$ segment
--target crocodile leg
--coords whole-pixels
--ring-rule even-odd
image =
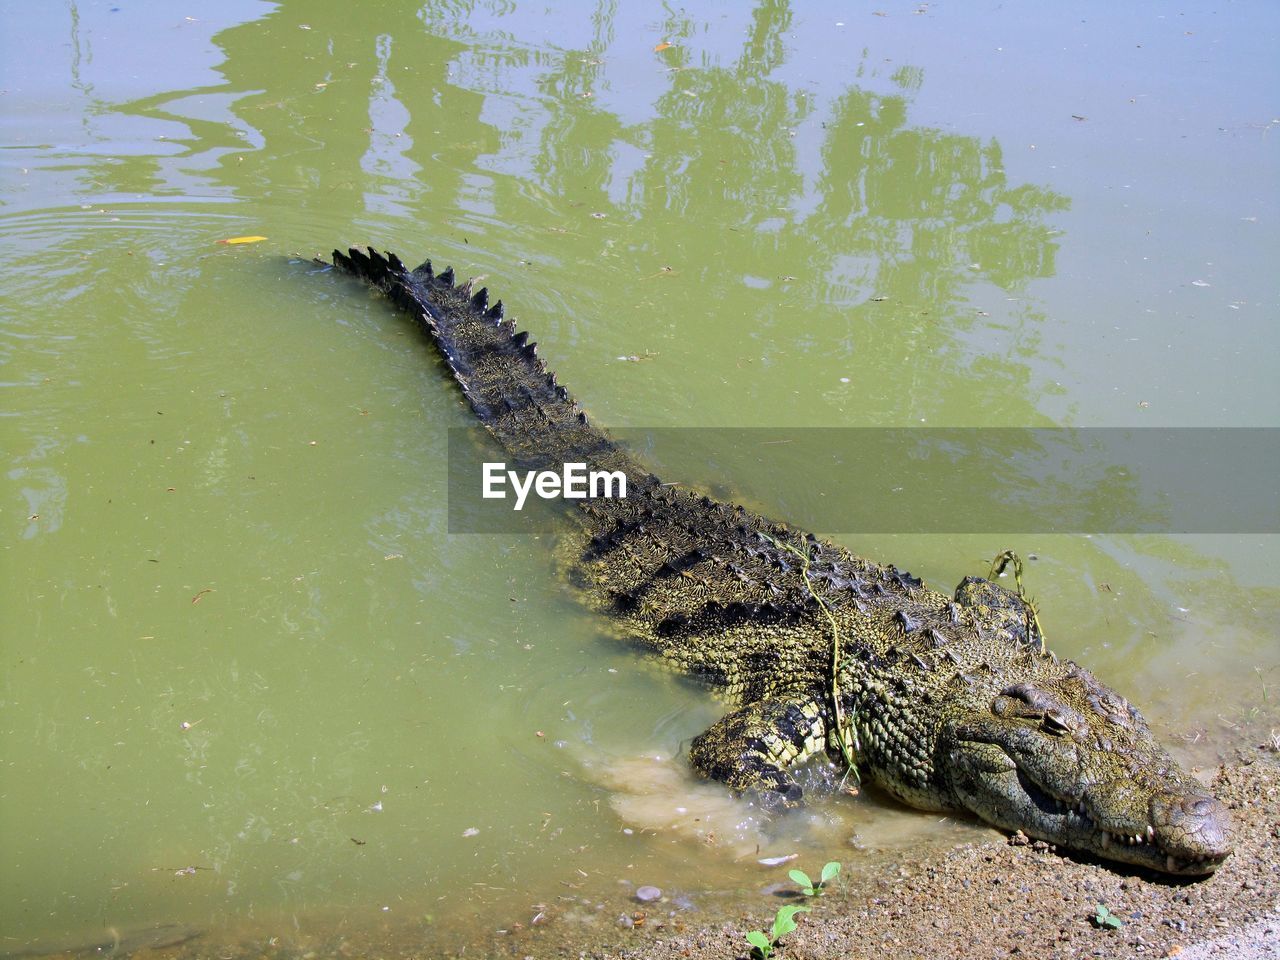
[[[701,775],[723,782],[736,792],[755,791],[766,806],[796,806],[802,799],[802,789],[785,769],[825,749],[827,722],[821,700],[810,695],[786,694],[755,701],[724,717],[693,740],[690,749],[690,762]]]

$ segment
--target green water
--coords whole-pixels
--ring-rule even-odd
[[[160,2],[0,4],[0,251],[3,255],[2,582],[0,953],[175,922],[203,929],[209,941],[306,942],[326,931],[446,947],[546,914],[556,923],[617,920],[634,884],[656,883],[696,920],[782,876],[729,837],[751,811],[723,804],[719,836],[661,826],[674,807],[716,803],[682,771],[680,748],[719,713],[711,699],[620,650],[553,580],[547,538],[448,535],[444,496],[446,428],[471,422],[438,362],[388,306],[304,259],[345,243],[371,243],[487,278],[597,421],[622,426],[1276,426],[1280,230],[1277,7],[1265,2],[1179,9],[1162,4],[1006,5],[713,5],[461,3],[228,2],[187,9]],[[1275,536],[844,536],[848,546],[949,586],[1006,546],[1035,557],[1028,575],[1053,646],[1132,695],[1186,761],[1209,765],[1229,745],[1268,737],[1280,681]],[[761,838],[762,852],[857,862],[978,832],[866,798],[829,800]],[[637,756],[670,756],[657,800],[625,799]],[[832,488],[858,482],[837,474],[811,478]]]

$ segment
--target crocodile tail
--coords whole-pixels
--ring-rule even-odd
[[[566,390],[547,369],[526,332],[520,332],[504,316],[501,300],[489,305],[487,289],[473,290],[470,282],[456,283],[452,268],[436,274],[429,260],[411,271],[394,255],[352,248],[345,254],[335,249],[332,261],[337,268],[359,277],[380,290],[417,320],[438,348],[478,418],[519,461],[532,467],[578,461],[632,473],[636,467],[604,433],[594,426]]]

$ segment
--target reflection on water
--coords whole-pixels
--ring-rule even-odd
[[[471,422],[424,343],[381,303],[306,265],[306,257],[346,242],[371,242],[479,275],[537,335],[552,365],[602,423],[634,426],[1273,425],[1280,406],[1272,381],[1275,223],[1276,141],[1250,126],[1268,108],[1226,66],[1273,63],[1247,19],[1275,12],[1219,11],[1212,44],[1189,13],[1173,28],[1145,5],[1026,22],[1009,10],[851,13],[842,5],[759,4],[698,12],[609,3],[555,10],[523,3],[386,4],[355,18],[348,2],[235,2],[192,13],[149,5],[67,5],[56,12],[1,6],[0,249],[7,265],[0,329],[4,541],[0,915],[0,951],[107,943],[102,931],[203,930],[210,943],[331,950],[357,930],[364,952],[456,944],[547,915],[586,931],[632,910],[637,885],[662,886],[666,912],[710,917],[786,874],[757,864],[756,850],[850,863],[982,831],[906,812],[873,796],[825,800],[797,818],[756,824],[749,809],[688,776],[682,750],[723,709],[694,686],[647,668],[555,584],[547,538],[446,535],[446,428]],[[1271,540],[972,535],[859,537],[851,548],[951,584],[1009,546],[1023,554],[1051,643],[1128,692],[1199,763],[1274,724],[1275,547]],[[689,470],[723,496],[753,487],[759,463]],[[1233,139],[1184,134],[1182,98],[1194,98]],[[1106,46],[1123,90],[1103,89],[1075,42]],[[809,465],[802,482],[853,498],[859,478]],[[232,248],[215,241],[252,233],[268,241]]]

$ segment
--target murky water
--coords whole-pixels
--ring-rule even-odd
[[[869,799],[832,799],[783,824],[764,824],[684,772],[680,748],[719,714],[711,699],[614,645],[553,579],[547,538],[447,535],[444,496],[446,428],[470,422],[438,362],[387,305],[304,261],[339,244],[369,242],[480,276],[538,336],[549,362],[601,423],[622,426],[1276,426],[1280,143],[1274,4],[1180,11],[1155,3],[981,10],[943,5],[725,4],[684,11],[644,4],[386,3],[354,17],[349,2],[230,2],[186,8],[124,1],[41,6],[2,3],[3,482],[0,951],[111,941],[102,931],[201,928],[210,938],[303,941],[321,931],[399,930],[400,942],[450,944],[539,916],[615,918],[637,884],[658,884],[692,915],[783,877],[755,859],[789,852],[847,863],[976,832]],[[1267,736],[1280,680],[1276,537],[845,536],[851,548],[949,585],[1007,546],[1037,557],[1028,574],[1053,645],[1128,692],[1191,761],[1211,762],[1223,740]],[[856,485],[856,477],[817,475],[814,485]],[[704,477],[731,492],[734,475]]]

